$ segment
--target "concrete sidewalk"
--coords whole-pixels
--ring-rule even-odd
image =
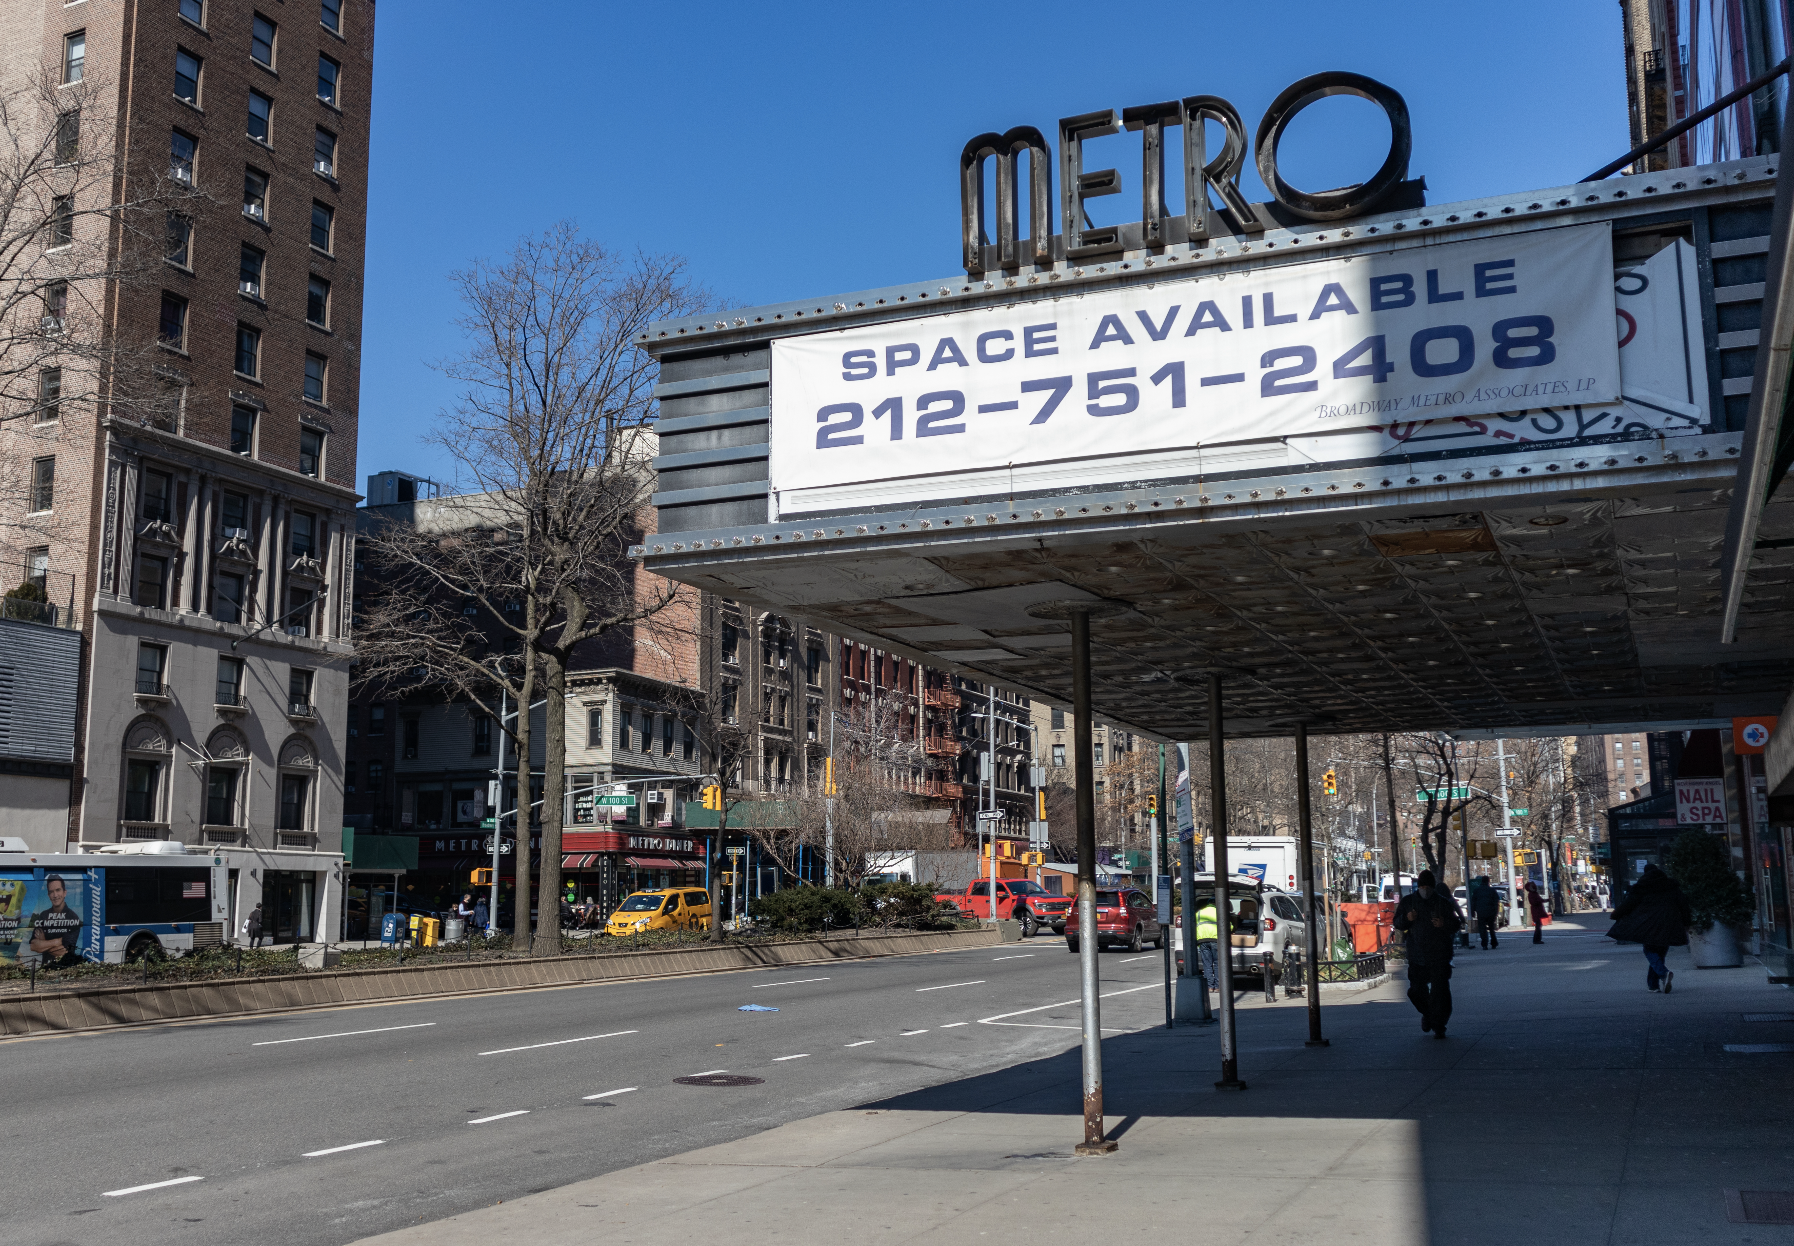
[[[1324,1005],[1331,1048],[1308,1050],[1302,1001],[1242,1007],[1238,1022],[1244,1095],[1214,1092],[1219,1057],[1213,1029],[1145,1030],[1105,1042],[1106,1098],[1115,1155],[1073,1159],[1080,1131],[1077,1048],[999,1072],[800,1121],[742,1139],[367,1240],[387,1246],[660,1242],[697,1231],[736,1242],[863,1243],[1071,1240],[1109,1231],[1165,1233],[1196,1242],[1433,1244],[1794,1242],[1794,1227],[1729,1221],[1726,1191],[1794,1191],[1794,1054],[1726,1052],[1725,1045],[1794,1042],[1794,996],[1766,983],[1762,966],[1696,972],[1677,948],[1673,995],[1646,993],[1642,954],[1599,937],[1607,923],[1592,915],[1555,924],[1540,947],[1524,936],[1459,954],[1451,1037],[1441,1043],[1422,1033],[1401,981]]]

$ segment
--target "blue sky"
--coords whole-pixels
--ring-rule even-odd
[[[686,255],[698,280],[735,304],[755,304],[948,276],[957,271],[958,153],[972,135],[1032,123],[1053,139],[1059,117],[1198,94],[1223,95],[1239,108],[1249,131],[1284,86],[1313,72],[1345,68],[1383,81],[1406,97],[1415,130],[1410,176],[1426,176],[1430,204],[1559,184],[1582,177],[1629,147],[1618,6],[1541,0],[1170,5],[915,3],[899,6],[550,3],[545,0],[382,0],[378,7],[359,459],[360,476],[390,468],[446,476],[453,468],[420,437],[455,395],[430,364],[459,350],[449,273],[559,219],[570,219],[607,245]],[[1338,97],[1313,106],[1288,131],[1279,165],[1293,185],[1320,190],[1364,180],[1383,159],[1388,132],[1373,105]],[[1123,134],[1089,144],[1085,168],[1118,167],[1124,190],[1092,206],[1097,223],[1138,217],[1138,135]],[[1267,198],[1248,172],[1247,198]]]

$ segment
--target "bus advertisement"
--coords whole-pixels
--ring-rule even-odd
[[[221,857],[194,853],[177,862],[167,854],[144,855],[0,853],[0,965],[51,968],[92,960],[117,962],[149,955],[175,954],[224,941],[229,875]]]

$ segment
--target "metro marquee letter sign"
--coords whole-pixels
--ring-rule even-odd
[[[1380,208],[1414,207],[1424,203],[1424,179],[1406,180],[1412,136],[1405,101],[1396,91],[1363,75],[1333,71],[1302,79],[1284,90],[1263,115],[1254,140],[1255,164],[1275,203],[1249,204],[1237,184],[1245,155],[1245,127],[1237,109],[1224,98],[1208,95],[1073,116],[1059,121],[1059,236],[1052,235],[1052,160],[1043,133],[1029,125],[980,135],[967,142],[960,158],[963,258],[967,274],[1082,259],[1185,242],[1200,244],[1218,232],[1245,235],[1261,233],[1268,225],[1346,219]],[[1323,97],[1349,93],[1382,106],[1391,125],[1391,148],[1380,169],[1365,183],[1333,191],[1305,192],[1289,185],[1277,171],[1277,150],[1284,130],[1301,110]],[[1142,133],[1142,214],[1137,224],[1089,228],[1085,223],[1085,200],[1122,191],[1118,170],[1085,171],[1082,166],[1083,141],[1125,130]],[[1184,214],[1172,217],[1164,200],[1165,128],[1183,128]],[[996,158],[996,241],[993,247],[985,236],[984,163]],[[1031,238],[1019,239],[1019,157],[1027,151]],[[1211,161],[1206,150],[1206,121],[1218,122],[1225,134],[1222,149]]]

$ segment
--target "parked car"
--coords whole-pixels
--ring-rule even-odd
[[[1251,883],[1237,876],[1229,881],[1229,906],[1232,913],[1231,931],[1232,961],[1235,972],[1260,974],[1266,961],[1281,963],[1288,954],[1302,954],[1306,946],[1306,922],[1300,897],[1279,888]],[[1214,880],[1211,874],[1198,876],[1193,880],[1196,902],[1199,906],[1206,895],[1212,903]],[[1180,915],[1175,943],[1179,963],[1183,957],[1182,922]]]
[[[1067,911],[1072,907],[1072,898],[1049,892],[1031,880],[997,879],[997,917],[1022,921],[1024,937],[1032,936],[1042,926],[1050,925],[1055,934],[1064,933]],[[980,879],[969,884],[964,890],[937,893],[935,898],[939,903],[952,905],[965,915],[978,918],[989,918],[989,879]]]
[[[615,937],[647,930],[707,928],[711,912],[709,892],[700,889],[672,888],[631,893],[612,913],[606,925],[606,933]]]
[[[1097,908],[1096,943],[1098,950],[1110,946],[1121,946],[1131,951],[1142,952],[1148,943],[1161,948],[1166,934],[1157,919],[1154,905],[1145,892],[1132,887],[1100,890],[1096,894]],[[1069,950],[1075,954],[1079,951],[1081,939],[1077,912],[1074,906],[1067,910],[1064,932]]]

